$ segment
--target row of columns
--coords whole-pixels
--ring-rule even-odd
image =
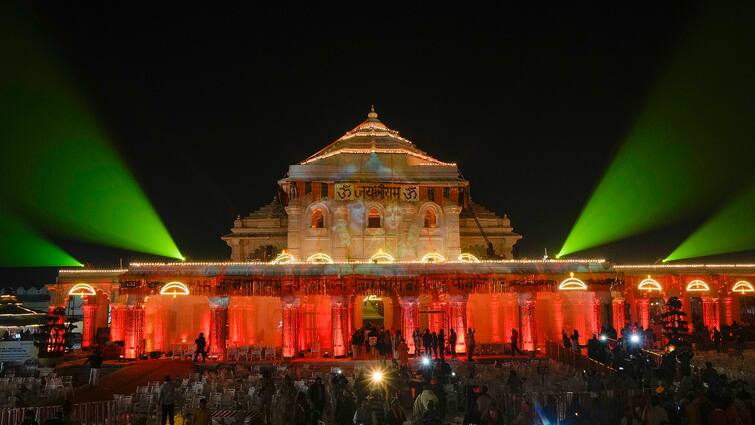
[[[715,327],[720,329],[720,325],[731,325],[737,316],[734,310],[735,304],[732,297],[724,297],[720,298],[705,296],[701,297],[702,309],[702,321],[704,326],[711,330]],[[634,299],[637,313],[637,317],[632,319],[637,322],[646,330],[650,325],[650,298],[645,296]],[[613,327],[618,330],[622,329],[625,325],[625,299],[616,297],[612,299]],[[687,296],[680,297],[682,303],[683,309],[687,315],[687,321],[692,325],[692,316],[691,297]],[[666,299],[661,293],[661,298]]]
[[[467,298],[461,296],[428,304],[428,327],[433,331],[453,328],[457,335],[456,351],[462,353],[467,349],[466,335],[468,327],[473,327],[467,308]],[[301,350],[305,349],[308,342],[302,340],[301,317],[302,306],[299,299],[284,300],[282,311],[282,352],[284,357],[293,357]],[[348,354],[352,328],[354,329],[352,303],[339,300],[331,302],[332,347],[324,347],[334,356],[342,356]],[[409,353],[417,353],[412,335],[415,329],[419,329],[420,303],[417,298],[401,298],[398,302],[397,313],[394,318],[394,329],[399,330],[409,347]],[[519,329],[523,348],[527,350],[535,350],[535,300],[525,300],[520,305]],[[500,305],[494,302],[492,312],[494,323],[498,326],[496,318]],[[597,303],[594,310],[599,324],[600,307]],[[498,338],[502,340],[500,327],[493,332],[498,332]]]

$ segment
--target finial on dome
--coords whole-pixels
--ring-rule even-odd
[[[368,118],[371,119],[376,119],[378,118],[378,114],[375,112],[374,105],[371,105],[371,108],[369,113],[368,114]]]

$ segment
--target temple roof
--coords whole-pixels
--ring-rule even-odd
[[[283,206],[275,196],[272,201],[248,215],[247,218],[284,218],[288,216]]]
[[[378,115],[375,111],[373,106],[368,114],[367,119],[335,141],[300,163],[303,165],[341,154],[365,154],[369,153],[386,154],[403,154],[413,156],[424,161],[429,165],[451,165],[438,160],[419,149],[410,141],[400,136],[398,131],[391,129],[378,119]]]
[[[470,201],[469,205],[462,209],[460,214],[460,218],[473,218],[475,214],[479,218],[492,219],[499,218],[495,213],[483,206],[474,202]]]

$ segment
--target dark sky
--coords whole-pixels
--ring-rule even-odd
[[[78,7],[62,2],[48,2],[29,9],[40,31],[49,38],[51,50],[63,61],[184,253],[191,259],[226,259],[230,251],[218,237],[227,232],[236,214],[245,214],[270,201],[289,164],[302,160],[362,121],[372,103],[385,123],[440,160],[457,162],[471,184],[473,200],[511,218],[516,231],[524,235],[518,250],[520,256],[541,256],[544,247],[556,253],[616,149],[626,136],[694,14],[695,6],[639,5],[629,8],[596,7],[460,9],[442,10],[429,3],[413,8],[392,9],[373,2],[368,9],[272,8],[245,6],[211,8],[140,8],[129,2],[117,7],[109,2]],[[684,234],[671,230],[595,251],[615,259],[652,261],[668,253]],[[80,260],[102,265],[146,256],[62,242]]]

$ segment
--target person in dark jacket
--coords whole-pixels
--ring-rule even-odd
[[[448,343],[449,341],[449,348],[451,355],[451,357],[455,359],[457,357],[456,352],[457,335],[454,329],[452,327],[449,332]]]
[[[423,335],[423,344],[424,350],[426,355],[432,356],[432,336],[429,330],[430,329],[426,329]]]
[[[311,384],[307,391],[307,399],[309,407],[309,415],[310,419],[308,423],[316,425],[322,417],[326,402],[326,390],[321,378],[317,377],[312,385]]]

